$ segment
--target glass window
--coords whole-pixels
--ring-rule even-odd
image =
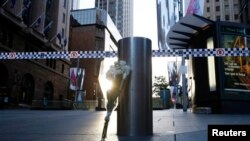
[[[220,11],[220,6],[216,6],[216,11]]]
[[[65,13],[63,13],[63,23],[65,23],[66,17]]]
[[[66,8],[67,2],[66,4],[67,0],[64,0],[64,4],[63,7]]]
[[[65,32],[64,28],[62,28],[62,38],[64,38]]]
[[[237,20],[238,19],[238,15],[236,15],[238,14],[234,15],[234,19]]]
[[[62,74],[64,74],[65,68],[64,64],[62,64],[61,71]]]
[[[228,11],[229,9],[229,5],[225,5],[225,10]]]
[[[50,30],[51,25],[53,21],[52,20],[51,11],[50,13],[51,10],[52,0],[47,0],[46,3],[45,19],[44,28],[44,32],[46,37],[48,37],[48,33]]]
[[[210,12],[210,7],[207,7],[207,12]]]
[[[234,9],[238,9],[238,4],[234,4]]]
[[[53,69],[56,69],[56,60],[52,60],[53,64]]]
[[[52,59],[46,59],[46,66],[47,66],[53,69],[56,69],[56,60]]]
[[[96,50],[101,50],[103,48],[104,44],[104,42],[102,38],[96,38]]]

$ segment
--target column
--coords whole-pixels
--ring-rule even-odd
[[[143,37],[128,37],[120,40],[118,44],[119,44],[118,53],[119,60],[123,60],[127,62],[127,63],[131,68],[131,73],[127,85],[125,89],[121,94],[119,98],[119,102],[117,116],[118,123],[117,124],[117,129],[118,135],[123,136],[143,136],[152,135],[153,130],[152,113],[152,61],[151,40]]]

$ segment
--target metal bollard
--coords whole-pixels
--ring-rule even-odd
[[[127,62],[131,69],[131,72],[128,84],[124,91],[123,91],[119,97],[119,103],[117,115],[117,131],[118,135],[123,136],[145,136],[153,134],[152,101],[152,61],[151,40],[143,37],[128,37],[120,40],[119,43],[118,54],[119,60],[123,60]]]

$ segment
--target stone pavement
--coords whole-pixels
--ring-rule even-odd
[[[0,140],[3,141],[101,141],[101,135],[104,122],[104,119],[106,112],[104,111],[69,110],[0,110]],[[117,136],[116,131],[116,111],[111,116],[111,120],[108,129],[106,141],[207,141],[207,126],[210,124],[225,124],[229,125],[234,124],[250,124],[250,115],[244,114],[246,115],[214,114],[195,114],[190,111],[184,112],[180,109],[170,109],[166,110],[153,110],[153,135],[145,137],[131,137]]]

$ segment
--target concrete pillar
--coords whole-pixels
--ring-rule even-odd
[[[128,84],[124,91],[121,94],[119,98],[119,103],[117,115],[117,121],[118,119],[117,128],[118,135],[123,136],[145,136],[153,134],[152,109],[152,67],[151,40],[141,37],[128,37],[120,40],[119,43],[118,54],[119,60],[125,60],[131,68],[131,72]]]

